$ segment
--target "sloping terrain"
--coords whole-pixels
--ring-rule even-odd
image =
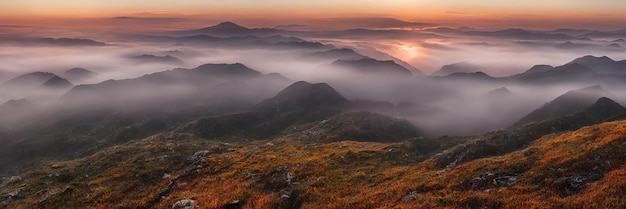
[[[91,156],[79,160],[43,165],[17,176],[4,179],[0,189],[2,208],[169,208],[176,205],[187,204],[200,208],[442,208],[624,208],[626,203],[621,195],[626,192],[624,159],[626,128],[626,121],[617,121],[588,127],[558,135],[547,135],[540,138],[525,149],[500,156],[473,160],[450,168],[438,169],[432,160],[418,161],[410,143],[382,143],[343,141],[331,143],[307,143],[287,138],[278,138],[268,141],[226,143],[204,140],[188,134],[165,133],[106,149]]]

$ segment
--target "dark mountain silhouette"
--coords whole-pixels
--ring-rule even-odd
[[[504,79],[512,79],[521,82],[542,83],[547,84],[551,83],[572,82],[588,81],[597,78],[598,74],[587,66],[577,63],[570,63],[560,66],[556,67],[552,67],[547,65],[537,65],[533,67],[527,71],[521,74],[510,76]]]
[[[441,33],[447,33],[463,35],[470,36],[483,36],[490,37],[507,39],[526,40],[559,40],[563,41],[576,39],[574,37],[565,33],[546,32],[536,31],[529,31],[527,30],[514,28],[496,31],[467,30],[456,29],[450,28],[441,28],[433,30],[434,32]]]
[[[626,63],[616,61],[606,56],[597,57],[590,55],[588,55],[583,57],[577,58],[567,64],[571,64],[575,63],[584,65],[588,67],[598,74],[609,75],[622,75],[626,74]]]
[[[63,75],[71,81],[74,82],[82,82],[87,81],[96,77],[99,75],[98,73],[84,69],[85,68],[73,68],[64,72]]]
[[[142,54],[144,55],[132,56],[127,58],[140,62],[151,63],[166,63],[179,64],[183,63],[181,60],[173,56],[168,55],[162,56],[158,56],[146,54]]]
[[[73,68],[64,72],[64,74],[68,76],[81,77],[92,77],[98,75],[95,72],[87,70],[83,68]]]
[[[263,75],[259,72],[251,69],[244,65],[240,63],[233,64],[205,64],[197,67],[191,70],[195,74],[200,74],[208,76],[231,77],[257,77]]]
[[[252,35],[257,35],[268,36],[277,35],[281,34],[282,30],[267,28],[247,28],[234,23],[229,21],[226,21],[213,26],[203,28],[189,31],[185,31],[188,33],[197,34],[202,34],[218,36],[223,37],[239,36]]]
[[[339,136],[352,136],[356,140],[370,141],[375,140],[397,140],[417,136],[417,130],[407,122],[372,113],[363,112],[340,114],[351,110],[351,103],[340,94],[327,84],[323,83],[312,84],[304,81],[299,81],[289,86],[273,97],[265,100],[245,112],[196,120],[178,129],[179,132],[190,132],[207,139],[217,138],[226,139],[233,136],[262,139],[279,135],[299,134],[298,130],[307,129],[316,130],[325,133],[317,137],[311,138],[300,136],[307,140],[334,141]],[[372,137],[372,130],[380,130],[393,131],[395,137],[387,139],[376,139]],[[333,124],[342,124],[345,123],[345,127],[332,129]],[[328,121],[330,125],[322,125]]]
[[[610,48],[618,49],[622,48],[621,45],[617,44],[618,43],[613,43],[606,46]]]
[[[256,38],[263,41],[271,43],[291,42],[305,42],[305,40],[297,37],[286,36],[278,35],[275,35],[271,36],[262,37],[246,36],[249,38]]]
[[[401,66],[390,60],[384,61],[374,60],[376,59],[365,58],[367,59],[353,60],[338,60],[330,64],[334,67],[338,67],[355,72],[367,74],[392,75],[390,76],[411,76],[412,74],[409,70]]]
[[[392,60],[397,64],[407,69],[414,75],[424,75],[423,71],[401,59],[400,59],[389,54],[375,49],[376,48],[372,48],[368,49],[364,49],[359,53],[364,55],[364,56],[379,60]]]
[[[488,92],[487,93],[488,96],[503,96],[512,95],[512,93],[509,89],[505,87],[500,87],[502,88],[499,88],[492,90]]]
[[[50,46],[71,47],[94,46],[107,46],[108,44],[89,39],[73,38],[47,38],[25,37],[16,37],[4,36],[0,41],[0,42],[5,43],[21,45],[28,46]]]
[[[549,65],[535,65],[528,70],[520,74],[514,75],[510,77],[517,78],[523,78],[527,79],[539,77],[545,73],[546,73],[549,71],[554,69],[554,67]]]
[[[21,109],[28,108],[32,107],[33,105],[31,102],[25,99],[18,99],[14,100],[10,100],[0,105],[0,112],[9,114],[7,113],[13,112],[17,109]]]
[[[292,84],[278,93],[276,96],[262,101],[246,112],[197,120],[184,128],[184,131],[189,131],[203,138],[218,138],[233,135],[243,135],[247,137],[260,138],[270,137],[281,132],[291,125],[311,122],[320,120],[340,112],[343,105],[347,104],[349,101],[342,96],[326,83],[312,84],[304,81],[300,81]]]
[[[593,31],[583,35],[583,36],[587,37],[598,38],[621,38],[626,37],[626,30],[618,30],[616,31]]]
[[[591,66],[599,64],[611,63],[616,62],[607,56],[597,57],[591,55],[587,55],[579,58],[577,58],[570,62],[571,63],[575,63]]]
[[[557,29],[550,32],[555,33],[565,34],[573,36],[580,36],[585,34],[591,32],[590,30],[582,29],[578,29],[560,28],[562,29]]]
[[[311,142],[332,142],[349,140],[358,141],[376,141],[393,142],[403,140],[414,137],[420,136],[420,131],[416,128],[408,121],[374,113],[363,111],[351,111],[339,114],[322,121],[310,123],[290,128],[282,133],[296,139]]]
[[[57,76],[55,76],[51,78],[41,85],[47,88],[70,88],[74,85],[65,79]]]
[[[609,121],[618,116],[626,114],[626,108],[606,97],[601,97],[587,106],[580,109],[572,114],[551,118],[533,123],[529,123],[512,127],[506,130],[497,131],[475,136],[463,143],[447,151],[440,155],[433,157],[438,167],[448,167],[455,166],[461,163],[470,161],[484,157],[491,156],[500,155],[521,149],[534,141],[547,134],[576,130],[582,127],[598,124],[607,121]]]
[[[333,105],[339,105],[347,102],[349,100],[346,99],[326,83],[311,84],[304,81],[298,81],[280,92],[275,96],[260,103],[254,106],[255,109],[264,109],[269,108],[274,109],[277,111],[294,107],[298,107],[314,105],[316,106]]]
[[[602,45],[583,43],[577,43],[569,41],[554,45],[555,48],[562,49],[573,49],[590,48],[602,48]]]
[[[329,18],[317,20],[327,25],[336,25],[352,27],[375,28],[383,29],[384,28],[421,28],[434,25],[430,23],[418,22],[413,22],[405,21],[393,18],[379,17],[357,17],[353,18]]]
[[[517,125],[522,125],[527,123],[539,121],[551,118],[554,118],[574,113],[583,109],[594,103],[598,98],[610,96],[610,93],[599,86],[586,87],[586,88],[569,91],[566,93],[556,98],[552,101],[535,110],[515,123]]]
[[[446,76],[440,77],[441,79],[452,80],[458,80],[477,81],[493,81],[497,79],[493,77],[492,77],[485,73],[480,71],[478,72],[469,73],[459,72],[450,74]]]
[[[468,62],[458,62],[460,63],[456,63],[442,66],[439,70],[432,73],[431,75],[436,76],[446,76],[455,73],[472,73],[482,71],[482,67],[472,64]]]
[[[508,29],[504,30],[490,32],[478,32],[478,34],[495,37],[506,38],[510,38],[524,40],[566,40],[573,39],[573,37],[565,34],[555,34],[539,32],[531,32],[526,30],[520,29]]]
[[[192,45],[201,45],[209,47],[246,48],[245,49],[253,48],[274,49],[316,49],[335,48],[330,45],[326,45],[318,42],[312,42],[303,40],[299,38],[282,36],[280,35],[265,36],[247,35],[238,36],[220,37],[205,35],[194,35],[192,36],[188,36],[177,38],[171,38],[167,37],[157,38],[157,41],[174,41],[181,44]]]
[[[613,43],[622,43],[626,42],[626,40],[625,40],[622,38],[618,39],[617,39],[610,41]]]
[[[9,120],[9,123],[0,123],[0,126],[18,130],[13,137],[6,139],[0,148],[0,173],[11,172],[15,169],[19,170],[41,163],[41,159],[71,159],[89,154],[108,146],[146,137],[198,118],[247,110],[264,99],[271,97],[292,82],[277,74],[264,75],[241,64],[206,64],[193,69],[176,69],[145,75],[137,78],[122,80],[111,80],[95,84],[86,84],[75,86],[61,98],[56,106],[44,111],[41,107],[29,112],[16,123],[11,116],[18,115],[13,112],[9,115],[3,116],[0,120]]]
[[[145,105],[146,112],[151,108],[155,111],[161,112],[171,110],[179,110],[196,106],[201,107],[213,107],[208,109],[216,110],[224,108],[234,110],[247,107],[267,97],[286,86],[289,81],[275,75],[266,76],[241,64],[205,64],[192,69],[177,69],[150,74],[138,78],[122,80],[111,80],[96,84],[80,85],[73,88],[62,98],[71,104],[78,103],[88,106],[114,105],[120,107],[137,109],[135,111],[143,111]],[[97,95],[108,95],[107,98],[101,98]],[[91,105],[86,105],[85,101]]]
[[[5,89],[7,88],[11,89],[26,88],[36,88],[41,86],[47,81],[54,77],[58,77],[58,76],[52,73],[46,72],[32,72],[34,73],[30,73],[18,76],[3,83],[1,87]]]
[[[35,105],[26,99],[16,99],[14,100],[10,100],[0,105],[0,115],[3,115],[0,119],[0,127],[5,127],[3,126],[11,127],[23,121],[19,120],[25,115],[28,114],[32,114],[34,109],[35,109]],[[4,142],[0,142],[0,144],[5,143],[15,138],[3,138]],[[1,128],[0,132],[2,132]]]
[[[40,39],[37,39],[42,43],[63,46],[106,46],[107,44],[100,42],[88,39],[65,38],[57,38],[59,39],[51,38],[44,38]]]
[[[196,30],[196,31],[201,32],[207,33],[228,34],[244,34],[250,31],[250,29],[241,26],[229,21],[225,22],[223,22],[216,25]]]

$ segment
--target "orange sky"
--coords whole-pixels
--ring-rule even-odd
[[[67,0],[60,1],[41,0],[21,0],[17,1],[0,1],[0,24],[8,24],[26,19],[32,19],[68,17],[95,18],[122,16],[142,16],[187,17],[205,19],[229,19],[246,21],[250,24],[256,24],[252,20],[261,18],[281,21],[314,18],[369,16],[393,17],[411,21],[432,22],[462,26],[487,27],[492,26],[547,27],[570,24],[594,27],[617,27],[626,21],[626,0],[543,0],[539,1],[521,0],[363,0],[316,0],[312,1],[274,0],[231,0],[225,1],[203,0]]]

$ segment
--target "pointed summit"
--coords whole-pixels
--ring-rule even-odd
[[[584,110],[583,113],[588,117],[595,120],[595,122],[603,122],[612,117],[622,114],[626,112],[626,108],[614,101],[606,97],[601,97],[603,98],[598,99],[594,104]]]
[[[500,87],[500,88],[495,89],[488,92],[487,93],[488,96],[502,96],[511,95],[512,93],[508,88],[504,87]]]
[[[238,36],[249,35],[252,29],[251,29],[241,26],[229,21],[226,21],[213,26],[208,27],[195,30],[191,31],[193,32],[212,35],[216,35],[225,36],[225,35],[232,36]]]
[[[69,81],[63,78],[56,76],[55,76],[44,82],[42,86],[50,88],[69,88],[73,86]]]
[[[588,67],[595,72],[599,74],[610,75],[622,75],[626,74],[626,63],[616,61],[606,56],[599,57],[588,55],[583,57],[578,58],[570,62],[569,64],[580,64]]]
[[[242,77],[252,77],[263,76],[260,72],[253,70],[244,65],[240,63],[236,63],[232,64],[204,64],[192,69],[192,72],[200,73],[213,76],[221,76],[226,77],[230,76],[237,77],[237,76]]]
[[[23,85],[30,84],[41,84],[53,77],[57,76],[56,75],[52,73],[46,72],[32,72],[34,73],[30,73],[18,76],[10,80],[6,81],[3,85],[4,86]]]
[[[546,104],[540,108],[535,110],[518,121],[515,125],[523,125],[532,122],[568,115],[580,111],[596,102],[599,98],[611,96],[611,94],[598,85],[570,91],[556,98],[552,101]]]
[[[482,67],[479,66],[468,62],[458,62],[460,63],[455,63],[442,66],[438,71],[432,73],[431,75],[436,76],[445,76],[450,75],[456,73],[472,73],[482,71]]]
[[[585,56],[578,58],[575,59],[569,63],[568,64],[576,63],[588,66],[589,67],[593,67],[593,65],[608,63],[612,63],[615,62],[614,60],[606,56],[598,57],[590,55],[586,55],[588,56]]]
[[[231,28],[248,29],[244,27],[234,23],[230,21],[224,21],[226,22],[222,22],[212,27],[217,28]]]
[[[313,84],[303,81],[299,81],[289,86],[277,94],[276,96],[266,100],[256,105],[257,108],[261,108],[270,107],[278,109],[287,109],[291,107],[314,106],[339,105],[349,101],[345,98],[329,85],[325,83],[319,83]]]

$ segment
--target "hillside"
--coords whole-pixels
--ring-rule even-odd
[[[611,94],[599,86],[591,86],[580,89],[569,91],[549,102],[525,116],[515,123],[518,125],[523,125],[527,123],[539,121],[546,119],[567,115],[577,112],[594,103],[598,98],[611,96]]]
[[[106,149],[86,158],[65,162],[56,162],[41,166],[14,177],[4,179],[0,190],[2,206],[6,208],[83,208],[170,208],[178,204],[190,204],[197,208],[445,208],[453,207],[464,208],[623,208],[626,204],[621,196],[626,190],[624,161],[626,121],[605,123],[558,135],[547,135],[540,138],[525,149],[500,156],[478,159],[447,169],[436,169],[432,160],[417,161],[409,143],[382,143],[343,141],[323,144],[301,142],[287,138],[278,138],[267,141],[225,143],[203,140],[188,134],[165,133]]]

